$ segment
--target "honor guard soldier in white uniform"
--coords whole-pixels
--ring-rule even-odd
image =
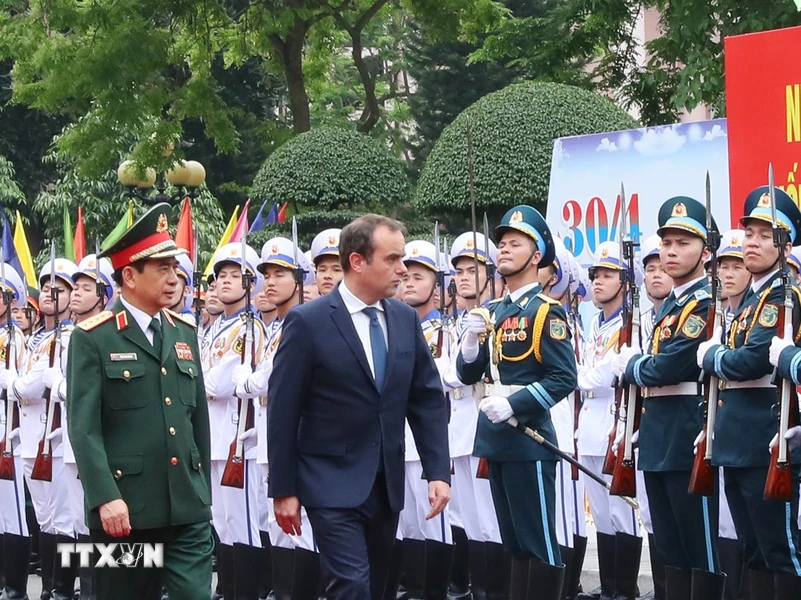
[[[503,550],[497,518],[493,504],[488,478],[478,477],[479,459],[473,455],[478,414],[476,398],[483,397],[483,383],[465,385],[458,377],[456,361],[466,325],[467,311],[462,311],[455,323],[450,363],[443,375],[445,388],[449,393],[451,408],[449,427],[449,445],[453,464],[451,510],[452,519],[457,516],[467,534],[471,592],[474,598],[482,600],[486,598],[499,599],[505,594],[504,588],[508,586],[508,576],[503,576],[510,568],[510,555]],[[493,286],[500,290],[501,283],[497,281],[492,285],[491,279],[497,251],[494,242],[477,233],[475,239],[476,249],[472,232],[466,232],[456,237],[451,248],[457,299],[471,309],[476,305],[476,258],[479,265],[479,306],[490,306]]]
[[[95,254],[89,254],[82,259],[72,277],[74,285],[70,299],[70,308],[76,325],[98,314],[105,309],[113,296],[113,268],[109,259],[103,257],[98,261]],[[78,471],[67,424],[67,380],[64,372],[64,377],[52,382],[52,389],[58,393],[58,401],[62,402],[61,428],[48,435],[54,441],[57,434],[61,435],[64,465],[64,479],[68,494],[70,514],[74,534],[72,539],[59,540],[59,542],[73,543],[77,540],[81,543],[91,543],[85,515],[85,507],[83,485],[78,475]],[[89,599],[94,597],[94,584],[92,567],[79,569],[81,599]],[[75,572],[60,566],[60,562],[57,566],[57,572],[62,569],[69,584],[64,589],[65,593],[71,590]],[[59,598],[58,591],[54,597]],[[73,558],[73,562],[77,562],[77,558]],[[57,592],[59,586],[54,586]],[[78,565],[72,565],[73,569]]]
[[[172,299],[174,304],[167,308],[181,316],[184,320],[196,325],[196,318],[192,309],[193,303],[193,280],[194,268],[191,260],[187,254],[183,254],[176,257],[178,261],[178,265],[176,272],[179,277],[179,284],[173,294]]]
[[[12,308],[25,306],[27,290],[21,277],[11,265],[3,264],[4,281],[0,280],[4,293],[0,302],[0,388],[3,400],[0,404],[0,439],[3,443],[0,455],[0,529],[3,547],[5,587],[0,588],[1,597],[10,600],[24,600],[27,596],[27,583],[31,549],[30,534],[26,522],[23,460],[20,453],[20,428],[19,423],[21,408],[13,395],[7,393],[8,383],[14,380],[22,367],[25,356],[24,334],[12,317]]]
[[[426,516],[430,511],[428,492],[428,482],[424,477],[422,465],[411,429],[407,421],[405,435],[405,505],[399,516],[398,531],[403,540],[403,561],[406,584],[406,597],[410,600],[421,598],[444,599],[447,593],[454,548],[448,507],[434,519],[426,520]],[[442,315],[436,307],[437,299],[437,274],[441,267],[436,261],[437,252],[433,244],[422,240],[415,240],[406,244],[404,262],[408,270],[403,277],[403,302],[417,310],[424,335],[441,373],[445,369],[446,356],[437,357],[447,345],[448,331],[442,328],[443,322]]]
[[[339,237],[342,229],[333,228],[325,230],[314,237],[311,246],[311,258],[316,271],[316,284],[320,295],[324,296],[331,292],[345,276],[339,261]]]
[[[45,439],[60,423],[61,408],[57,392],[51,386],[62,378],[67,362],[67,351],[73,326],[70,320],[69,296],[73,286],[72,276],[78,267],[74,262],[61,258],[56,258],[45,265],[39,273],[40,295],[40,308],[45,322],[43,334],[33,336],[29,342],[24,368],[19,377],[8,387],[9,391],[21,405],[20,422],[20,442],[26,481],[40,530],[40,551],[43,590],[53,590],[56,547],[59,536],[72,538],[73,530],[68,493],[63,473],[63,449],[60,443]],[[39,479],[40,474],[33,470],[38,457],[41,464],[48,453],[52,463],[50,478]],[[46,431],[47,423],[51,427]]]
[[[314,543],[313,532],[304,509],[301,510],[301,536],[290,536],[283,532],[276,522],[272,501],[266,496],[269,473],[267,447],[267,414],[269,399],[268,385],[274,355],[281,337],[281,328],[288,312],[300,303],[300,287],[294,273],[299,266],[304,274],[304,287],[315,284],[313,269],[301,251],[288,239],[280,237],[268,240],[262,248],[261,261],[256,267],[263,276],[266,300],[276,307],[276,319],[267,326],[267,340],[265,353],[255,372],[250,371],[249,366],[243,365],[235,368],[233,376],[238,395],[258,398],[258,411],[256,415],[257,447],[257,463],[260,468],[260,529],[269,534],[269,542],[272,546],[271,556],[273,593],[275,600],[313,600],[317,598],[321,579],[319,557]]]
[[[210,343],[208,361],[204,366],[205,386],[209,402],[211,450],[212,520],[221,542],[221,567],[224,571],[224,597],[232,596],[235,589],[238,598],[253,600],[257,597],[258,578],[253,576],[259,565],[261,543],[260,539],[258,502],[260,474],[256,464],[256,434],[252,399],[236,397],[232,375],[236,366],[242,364],[245,350],[246,314],[250,307],[246,306],[247,294],[242,276],[242,266],[251,273],[254,288],[259,259],[255,250],[246,245],[243,260],[241,243],[228,243],[215,253],[213,267],[217,295],[224,308]],[[244,479],[242,488],[222,484],[232,442],[240,442],[244,453]],[[265,340],[264,326],[257,319],[254,323],[254,337],[253,342],[256,364],[261,361]],[[244,431],[240,436],[238,424],[243,413],[247,415]],[[250,364],[251,356],[245,356],[243,364]]]
[[[597,258],[590,270],[592,280],[593,301],[601,310],[591,323],[588,342],[585,346],[585,361],[578,371],[578,386],[585,394],[578,430],[578,448],[580,461],[595,473],[602,473],[607,452],[610,432],[615,424],[615,391],[611,364],[617,355],[623,326],[622,313],[627,291],[620,275],[629,267],[622,259],[620,245],[607,240],[596,249]],[[596,482],[587,481],[585,485],[592,515],[596,525],[601,589],[597,592],[579,594],[578,599],[617,598],[633,600],[636,590],[642,544],[636,512],[619,497],[610,495],[608,491]],[[636,279],[636,273],[629,273],[627,280]],[[634,340],[634,346],[639,347],[639,340]],[[611,477],[607,475],[605,479],[611,483]]]
[[[557,441],[549,410],[576,388],[576,370],[574,353],[564,311],[558,303],[544,295],[537,280],[539,267],[548,267],[554,260],[554,245],[550,230],[539,212],[527,205],[519,205],[508,211],[496,229],[498,244],[498,270],[505,279],[510,293],[502,301],[493,304],[490,316],[491,334],[485,314],[478,308],[470,312],[458,362],[460,379],[466,383],[475,383],[489,376],[485,397],[481,402],[474,454],[486,459],[492,492],[504,546],[513,555],[510,585],[510,600],[559,600],[562,596],[564,569],[556,536],[555,511],[555,473],[558,459],[554,453],[509,424],[510,417],[536,431],[553,445]]]

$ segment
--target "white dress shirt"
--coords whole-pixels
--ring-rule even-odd
[[[759,291],[765,284],[770,279],[778,272],[778,268],[770,273],[756,281],[752,281],[751,288],[754,293],[758,293]]]
[[[120,300],[123,305],[128,311],[139,326],[150,343],[153,344],[154,331],[150,328],[150,324],[153,318],[161,321],[159,312],[152,317],[140,309],[133,306],[120,294]]]
[[[512,302],[516,302],[526,293],[530,290],[539,285],[538,281],[533,283],[527,284],[513,291],[509,291],[509,295]]]
[[[371,305],[367,305],[350,291],[343,280],[338,288],[346,308],[350,315],[358,336],[362,344],[373,376],[375,376],[375,370],[373,362],[372,346],[370,340],[370,317],[362,310],[369,306],[375,307],[377,310],[378,319],[384,334],[385,342],[387,339],[387,329],[386,318],[382,304],[379,301]]]

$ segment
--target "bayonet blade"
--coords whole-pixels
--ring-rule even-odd
[[[50,276],[50,288],[51,296],[55,298],[56,297],[55,286],[55,241],[51,239],[50,265],[51,269]]]
[[[296,218],[293,214],[292,221],[292,233],[293,253],[293,257],[296,269],[300,268],[298,256],[298,239]]]
[[[438,221],[435,221],[434,232],[435,259],[436,264],[436,268],[438,272],[444,272],[441,265],[441,256],[440,243],[439,226]]]
[[[626,228],[626,198],[625,193],[624,184],[621,180],[620,193],[620,203],[619,236],[619,242],[622,252],[623,241],[627,235]]]
[[[771,207],[771,216],[772,226],[775,230],[778,226],[777,212],[776,205],[775,193],[774,174],[773,167],[772,163],[769,163],[768,177],[769,181],[769,195]]]

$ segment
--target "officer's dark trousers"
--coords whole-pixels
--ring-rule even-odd
[[[726,494],[739,540],[744,546],[744,557],[746,566],[752,570],[766,570],[791,573],[801,577],[801,558],[798,551],[798,527],[797,520],[799,495],[799,466],[793,464],[793,497],[791,502],[771,501],[764,500],[763,494],[768,471],[767,467],[738,468],[724,467],[724,478]]]
[[[665,565],[686,569],[697,569],[718,573],[719,569],[717,546],[719,514],[719,502],[717,491],[714,496],[708,497],[690,494],[688,488],[690,475],[690,471],[664,471],[662,472],[644,472],[647,496],[651,514],[655,546],[657,555]]]
[[[120,566],[114,569],[106,566],[95,569],[96,596],[98,600],[157,600],[161,598],[162,584],[167,590],[170,600],[196,600],[210,597],[211,591],[213,540],[209,521],[187,525],[145,530],[135,530],[127,537],[115,538],[100,530],[91,529],[90,534],[92,542],[108,544],[163,543],[163,569],[143,568],[142,561],[136,568]],[[114,555],[119,557],[119,551]]]
[[[535,558],[544,563],[556,566],[562,565],[555,527],[555,477],[556,461],[530,461],[524,462],[500,461],[488,461],[490,486],[504,548],[516,558]]]
[[[361,505],[354,508],[306,508],[320,555],[320,563],[325,586],[325,597],[329,600],[382,600],[388,576],[398,522],[398,514],[391,511],[383,472],[377,474],[376,480],[368,497]]]

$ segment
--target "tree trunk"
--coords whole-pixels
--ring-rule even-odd
[[[270,37],[273,45],[281,57],[289,96],[289,103],[293,120],[293,126],[295,133],[302,133],[310,130],[310,114],[309,99],[305,87],[305,78],[303,70],[303,53],[308,25],[306,21],[296,18],[295,23],[284,40],[276,35]]]

